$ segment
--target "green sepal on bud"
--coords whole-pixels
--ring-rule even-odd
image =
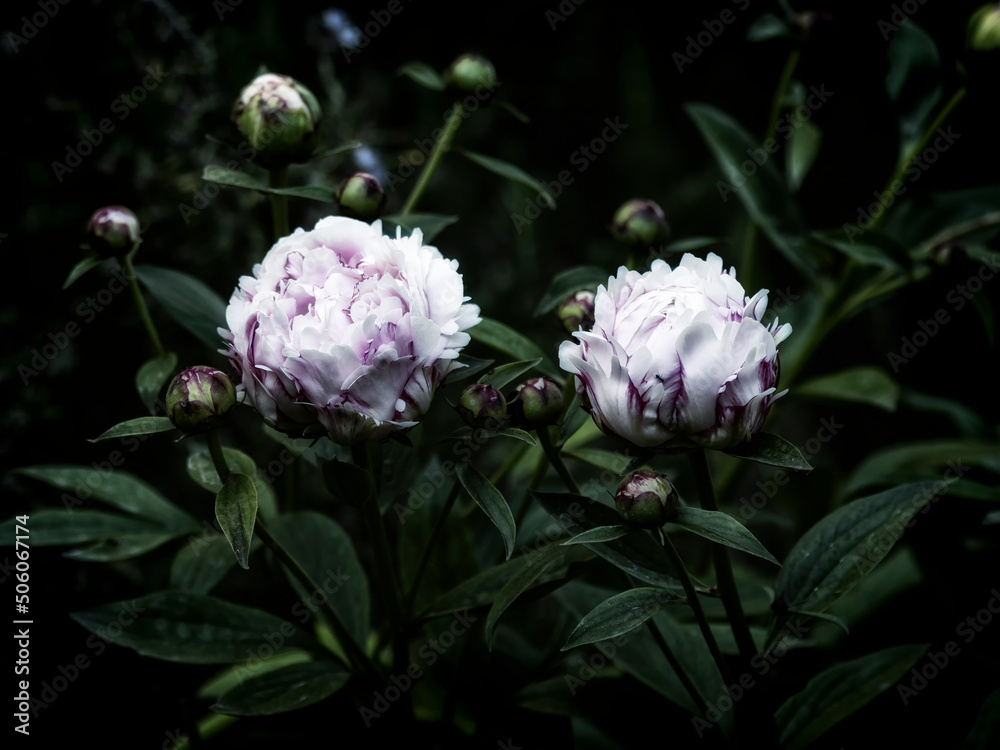
[[[463,54],[450,64],[444,74],[446,84],[462,91],[473,92],[482,88],[490,90],[496,87],[497,79],[495,68],[487,58],[473,54]]]
[[[341,213],[346,216],[368,222],[372,221],[380,216],[387,202],[387,196],[381,182],[374,176],[367,173],[359,172],[349,177],[342,182],[338,190],[337,199]]]
[[[495,429],[505,422],[507,418],[507,401],[498,389],[491,385],[480,383],[476,383],[465,388],[460,397],[456,409],[461,417],[470,427],[479,428]]]
[[[93,213],[87,225],[87,231],[91,238],[91,247],[101,258],[126,255],[139,242],[141,233],[138,218],[130,209],[119,205],[102,207]]]
[[[515,392],[515,397],[510,404],[510,413],[514,422],[529,429],[547,426],[557,422],[564,408],[564,397],[558,385],[552,381],[545,378],[533,378],[519,385]]]
[[[596,294],[590,290],[581,290],[567,298],[558,306],[556,313],[558,318],[567,332],[572,333],[579,330],[588,331],[592,328],[595,322],[595,304]]]
[[[677,492],[665,477],[655,472],[640,469],[626,477],[620,484],[614,498],[616,507],[623,520],[629,525],[640,528],[651,529],[662,527],[679,509],[679,498]]]
[[[227,413],[236,405],[236,391],[230,379],[224,372],[207,366],[196,366],[183,371],[174,378],[167,391],[166,400],[167,415],[173,424],[188,435],[204,433],[216,428],[221,424]]]
[[[268,73],[260,76],[243,89],[233,108],[232,120],[255,153],[258,162],[269,169],[307,160],[316,147],[318,123],[321,117],[321,109],[317,99],[308,88],[289,76]]]
[[[669,239],[670,229],[662,209],[656,202],[648,200],[634,199],[621,205],[615,213],[612,222],[612,232],[617,239],[635,248],[642,249],[663,244]]]

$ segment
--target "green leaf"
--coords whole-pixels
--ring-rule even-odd
[[[445,87],[445,82],[443,78],[436,70],[426,63],[419,61],[409,61],[396,70],[397,75],[404,75],[420,85],[435,91],[443,91]]]
[[[920,200],[909,200],[898,203],[887,216],[882,226],[885,232],[895,238],[907,248],[920,246],[915,256],[926,259],[945,236],[954,239],[956,231],[978,225],[985,219],[995,219],[1000,201],[1000,185],[993,184],[982,187],[971,188],[921,196]],[[980,241],[993,236],[997,230],[994,225],[984,237],[980,235]]]
[[[611,275],[603,269],[595,266],[580,266],[561,271],[553,278],[542,298],[536,307],[533,314],[537,317],[553,310],[564,300],[578,291],[587,289],[596,292],[598,286],[607,284]]]
[[[779,614],[788,610],[823,612],[837,599],[849,590],[885,556],[902,533],[907,523],[934,498],[935,482],[925,482],[906,485],[851,502],[822,519],[805,533],[789,554],[776,580],[774,611]]]
[[[793,192],[797,192],[813,164],[818,154],[822,139],[822,131],[812,122],[807,120],[803,122],[794,130],[786,151],[786,171],[789,190]]]
[[[312,162],[331,157],[340,155],[355,149],[359,148],[363,145],[360,141],[350,140],[343,143],[338,146],[327,149],[316,153],[311,156],[309,161]]]
[[[188,539],[188,543],[179,550],[172,563],[170,574],[170,584],[172,588],[207,594],[223,579],[236,563],[231,546],[223,534],[216,533],[211,536],[193,536]],[[259,545],[259,540],[253,540],[251,551]]]
[[[924,645],[901,645],[885,649],[851,661],[839,663],[823,671],[811,680],[803,691],[791,697],[781,706],[776,715],[782,747],[791,750],[805,747],[822,736],[832,727],[867,704],[884,691],[898,682],[924,654],[928,647]]]
[[[116,454],[125,460],[119,451],[114,451],[109,457],[106,467],[59,465],[44,465],[22,468],[15,471],[63,490],[75,492],[85,488],[90,491],[89,497],[182,533],[199,530],[198,522],[168,500],[151,486],[134,476],[112,466],[116,459]]]
[[[888,46],[889,71],[886,77],[886,87],[890,100],[896,104],[899,110],[900,145],[899,160],[907,159],[931,121],[934,110],[942,95],[940,60],[936,46],[932,38],[911,20],[898,28]]]
[[[495,360],[491,359],[482,359],[469,356],[463,353],[459,360],[460,363],[466,365],[454,371],[447,376],[447,383],[449,384],[462,381],[476,376],[494,366]]]
[[[282,515],[268,524],[270,532],[305,570],[320,590],[307,592],[289,572],[288,577],[309,608],[318,611],[318,604],[326,598],[356,643],[363,648],[367,644],[370,631],[371,608],[368,579],[355,551],[354,541],[335,520],[319,513],[309,511]]]
[[[579,396],[574,393],[572,401],[566,409],[556,445],[561,447],[571,438],[591,419],[590,415],[582,406]]]
[[[961,750],[991,750],[1000,744],[1000,687],[989,694],[981,705],[974,724],[966,737]]]
[[[261,610],[231,603],[217,598],[191,592],[163,591],[140,598],[106,605],[70,615],[76,622],[105,640],[134,650],[143,655],[170,661],[201,664],[217,664],[242,662],[250,656],[257,659],[263,653],[282,652],[297,649],[321,654],[326,651],[317,641],[300,630],[291,622]]]
[[[164,531],[162,527],[141,520],[102,511],[44,509],[31,513],[30,544],[38,547],[76,544],[94,542],[132,535],[162,535]],[[15,546],[16,519],[12,518],[0,524],[0,546]]]
[[[704,237],[698,236],[677,240],[667,245],[663,250],[667,253],[678,253],[693,252],[717,245],[726,245],[730,243],[729,238],[715,237]]]
[[[631,461],[630,457],[624,454],[601,449],[580,447],[563,451],[566,456],[592,465],[602,469],[608,469],[619,475],[623,474]]]
[[[218,332],[219,327],[226,328],[226,304],[212,289],[198,279],[185,273],[171,269],[152,266],[139,266],[134,269],[138,279],[176,322],[214,351],[222,347],[223,341]]]
[[[530,118],[514,105],[506,101],[500,100],[499,101],[491,102],[491,106],[496,106],[510,113],[514,117],[524,124],[530,123]]]
[[[456,467],[456,472],[460,482],[472,498],[482,509],[500,532],[505,548],[506,559],[509,559],[513,551],[516,537],[516,530],[513,516],[506,500],[500,492],[483,474],[466,462],[459,462]]]
[[[102,259],[97,257],[85,257],[76,263],[65,280],[62,287],[65,290],[86,273],[90,270],[102,263]]]
[[[900,391],[900,385],[881,368],[870,366],[859,366],[828,375],[824,375],[797,386],[794,391],[795,395],[804,397],[847,401],[871,405],[889,412],[894,412],[897,408]]]
[[[806,224],[774,161],[769,158],[750,177],[744,177],[739,166],[748,159],[747,153],[762,149],[761,144],[755,140],[730,116],[708,105],[702,104],[688,104],[686,110],[699,129],[722,170],[732,184],[730,188],[737,196],[752,219],[790,263],[809,279],[818,278],[818,264],[803,242]]]
[[[945,481],[961,477],[973,467],[980,467],[1000,473],[1000,445],[995,441],[983,441],[967,439],[945,439],[895,445],[872,454],[858,465],[848,479],[842,490],[843,496],[849,496],[863,489],[895,483],[934,479]]]
[[[102,540],[88,547],[67,551],[64,556],[72,559],[91,562],[107,562],[124,560],[134,558],[152,550],[175,538],[177,533],[147,533],[125,534]]]
[[[255,461],[248,455],[234,448],[223,446],[223,454],[227,464],[231,471],[248,475],[253,479],[257,493],[258,511],[263,518],[268,519],[277,516],[277,499],[268,477],[256,466]],[[189,455],[186,466],[188,473],[192,480],[211,493],[216,494],[222,489],[223,483],[215,467],[214,462],[207,448],[202,448]]]
[[[496,627],[500,617],[514,602],[521,594],[537,585],[537,580],[546,573],[565,565],[564,550],[558,545],[549,545],[533,556],[532,565],[525,565],[507,580],[498,593],[488,614],[485,626],[485,638],[488,646],[491,650]]]
[[[490,371],[479,379],[480,383],[490,385],[499,390],[501,390],[510,383],[540,364],[542,358],[537,358],[532,360],[515,362],[499,366]]]
[[[175,370],[177,363],[177,355],[172,352],[168,352],[162,356],[149,360],[140,367],[136,375],[136,387],[140,398],[151,414],[155,412],[160,393]]]
[[[337,190],[331,187],[319,185],[305,185],[303,186],[298,186],[279,188],[267,188],[264,192],[271,194],[302,198],[327,203],[335,203],[337,199]]]
[[[490,318],[483,318],[480,323],[469,330],[469,334],[473,340],[508,355],[515,360],[523,361],[540,359],[537,369],[545,376],[560,382],[563,378],[559,371],[548,358],[543,350],[535,343],[520,333],[506,325]]]
[[[206,165],[203,170],[202,179],[206,181],[222,185],[257,190],[263,192],[268,190],[267,184],[240,170],[228,169],[214,165]]]
[[[241,473],[231,473],[216,497],[215,514],[221,528],[230,544],[240,566],[245,569],[249,568],[248,562],[257,511],[257,492],[251,477]]]
[[[170,431],[176,429],[168,417],[149,416],[128,420],[112,427],[96,438],[87,440],[93,443],[109,439],[140,435],[155,434]]]
[[[707,510],[691,507],[681,507],[669,521],[693,533],[715,542],[761,558],[780,566],[778,560],[771,555],[748,529],[741,523],[724,512]]]
[[[575,536],[563,542],[562,545],[569,545],[598,543],[615,540],[627,535],[631,530],[625,525],[617,524],[619,525],[602,526],[596,527]]]
[[[847,240],[815,234],[810,235],[810,239],[832,249],[861,264],[893,271],[902,271],[905,265],[909,265],[905,249],[896,246],[894,241],[876,232],[872,231],[864,234],[865,241],[852,238]]]
[[[789,37],[791,34],[788,24],[782,19],[773,13],[765,13],[755,20],[751,25],[747,33],[747,41],[752,42],[761,42],[769,39],[781,37]]]
[[[329,697],[345,685],[351,674],[341,666],[329,661],[312,661],[285,666],[249,680],[220,697],[216,703],[209,708],[216,713],[235,716],[257,716],[270,715],[300,709]]]
[[[749,441],[723,451],[732,456],[770,465],[797,470],[808,471],[813,468],[804,458],[798,448],[785,439],[770,433],[760,432]]]
[[[489,437],[507,437],[517,440],[535,448],[538,444],[531,434],[519,428],[507,427],[498,430]]]
[[[561,650],[565,651],[578,646],[616,637],[639,627],[665,606],[684,600],[672,595],[660,588],[652,587],[639,587],[612,596],[585,615],[572,632]]]
[[[413,213],[405,215],[382,216],[383,225],[387,224],[402,228],[405,233],[411,233],[416,229],[420,229],[424,243],[430,243],[447,227],[458,222],[459,216],[428,213]],[[391,233],[393,237],[396,233]]]
[[[519,167],[499,159],[454,147],[454,151],[466,157],[478,165],[494,173],[511,181],[525,186],[537,192],[542,198],[546,206],[553,209],[556,207],[556,203],[544,185],[539,181],[532,177]]]

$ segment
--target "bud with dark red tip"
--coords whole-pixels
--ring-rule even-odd
[[[533,378],[518,386],[515,393],[516,398],[511,402],[511,415],[516,422],[530,429],[547,426],[555,423],[562,413],[564,406],[564,397],[558,385],[552,381],[545,378]]]
[[[626,477],[620,484],[615,496],[615,505],[620,515],[628,525],[648,529],[659,528],[675,514],[679,507],[679,496],[666,477],[648,470],[639,470]]]
[[[226,374],[214,368],[203,366],[196,366],[179,373],[171,383],[167,391],[166,402],[167,415],[176,427],[189,435],[203,433],[218,427],[236,403],[236,394],[233,384]]]
[[[86,229],[92,238],[91,245],[100,257],[108,257],[127,254],[140,240],[140,229],[138,219],[134,213],[126,207],[116,205],[98,209],[90,218]]]
[[[613,216],[612,231],[617,239],[636,248],[644,249],[665,243],[671,234],[663,211],[659,205],[653,201],[634,199],[622,204]]]
[[[556,314],[566,330],[571,333],[579,330],[590,331],[595,321],[595,293],[590,290],[581,290],[564,300],[557,309]]]
[[[253,151],[258,162],[269,169],[306,161],[316,146],[321,110],[318,101],[309,89],[291,77],[268,73],[259,76],[242,90],[233,108],[232,120]]]
[[[360,172],[349,177],[342,182],[337,193],[337,199],[342,214],[362,221],[371,222],[381,214],[387,201],[387,196],[379,180],[371,174]]]
[[[459,400],[457,411],[465,422],[472,427],[496,428],[507,419],[507,402],[498,389],[491,385],[481,383],[477,383],[467,387],[463,392]]]

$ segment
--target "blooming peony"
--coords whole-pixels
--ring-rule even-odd
[[[791,325],[774,322],[767,328],[760,322],[767,306],[767,289],[749,298],[735,276],[735,269],[724,272],[721,258],[710,253],[705,261],[686,253],[674,270],[663,260],[654,261],[649,271],[643,274],[623,268],[597,291],[593,330],[573,333],[579,342],[564,341],[559,350],[560,367],[577,377],[577,390],[600,429],[641,447],[664,448],[697,446],[724,449],[751,438],[760,428],[773,402],[786,392],[775,393],[779,369],[777,346],[791,333]]]
[[[219,331],[231,344],[227,352],[241,381],[238,387],[240,398],[255,407],[269,425],[290,434],[326,434],[337,443],[347,444],[380,439],[414,426],[428,409],[436,388],[449,373],[461,366],[456,359],[471,337],[465,331],[479,322],[479,307],[467,303],[456,261],[445,259],[436,248],[424,245],[419,229],[407,237],[382,235],[381,222],[367,223],[337,215],[320,220],[312,231],[298,230],[277,242],[250,276],[242,276],[227,309],[228,330]]]

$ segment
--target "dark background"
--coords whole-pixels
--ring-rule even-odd
[[[525,125],[496,107],[483,108],[462,124],[457,144],[513,162],[545,182],[568,168],[576,177],[551,209],[519,235],[510,216],[524,210],[530,195],[454,155],[448,155],[419,208],[462,217],[434,241],[446,256],[458,259],[467,289],[486,314],[520,328],[554,351],[561,334],[553,321],[530,314],[553,273],[574,264],[595,264],[613,272],[626,257],[607,232],[614,209],[630,197],[653,198],[664,207],[675,238],[703,235],[734,239],[716,251],[735,264],[747,219],[738,200],[721,201],[714,183],[722,177],[682,105],[700,100],[725,110],[762,139],[776,83],[792,42],[747,43],[745,30],[763,11],[780,12],[776,3],[750,2],[746,11],[729,2],[647,5],[586,0],[552,28],[545,10],[559,11],[559,3],[463,4],[409,2],[349,61],[319,25],[320,2],[243,2],[219,16],[219,3],[69,1],[15,52],[9,40],[41,6],[35,2],[7,3],[0,15],[0,79],[3,83],[1,172],[8,185],[0,212],[0,244],[8,293],[0,296],[0,470],[42,463],[101,463],[110,449],[83,440],[143,410],[131,384],[135,368],[151,354],[128,293],[119,294],[39,375],[24,382],[18,369],[71,320],[83,324],[76,308],[109,284],[108,268],[93,271],[66,291],[61,284],[80,255],[85,222],[96,207],[119,203],[133,208],[142,222],[145,240],[137,262],[183,269],[206,281],[224,299],[268,248],[269,206],[258,195],[228,189],[186,221],[180,205],[194,205],[205,163],[223,164],[232,156],[212,138],[232,140],[228,117],[232,101],[261,65],[297,78],[314,90],[329,116],[322,131],[328,146],[352,137],[369,145],[390,173],[408,148],[440,127],[450,100],[394,74],[408,60],[420,59],[441,70],[462,51],[488,55],[498,71],[498,94],[530,117]],[[795,9],[829,11],[804,47],[796,79],[835,93],[813,116],[825,136],[820,156],[799,192],[812,228],[851,223],[892,171],[898,149],[897,124],[884,90],[887,46],[877,20],[891,18],[893,3],[866,3],[864,10],[829,5]],[[201,716],[202,706],[177,702],[214,670],[160,663],[112,646],[32,723],[33,739],[104,738],[108,747],[159,747],[186,716]],[[53,549],[32,550],[33,686],[50,679],[87,648],[85,631],[66,616],[71,612],[138,595],[166,579],[167,553],[109,566],[72,562]],[[913,542],[929,552],[935,576],[900,616],[885,615],[855,640],[857,654],[895,642],[947,642],[959,620],[984,606],[997,579],[996,556],[962,548],[960,524],[980,521],[976,511],[914,528]],[[888,740],[940,737],[947,747],[960,742],[999,673],[995,633],[987,631],[905,710],[892,690],[865,711]],[[956,252],[949,266],[842,328],[814,358],[806,375],[866,362],[887,367],[886,354],[944,303],[945,294],[979,267]],[[996,425],[997,401],[985,324],[969,306],[897,376],[905,387],[958,399]],[[995,87],[975,88],[950,121],[962,138],[910,192],[918,202],[932,192],[984,186],[996,181]],[[846,410],[854,435],[822,456],[830,476],[841,478],[860,458],[889,441],[954,435],[950,419],[905,411],[892,415]],[[946,97],[962,82],[955,64],[962,51],[965,20],[977,3],[931,1],[919,6],[913,19],[932,35],[941,51]],[[127,459],[126,469],[164,488],[177,480],[186,495],[175,500],[194,512],[207,497],[188,482],[172,452],[166,462],[152,439]],[[58,503],[58,493],[10,473],[0,479],[7,516]],[[153,304],[153,316],[183,365],[225,363],[175,327]],[[116,128],[61,182],[51,167],[107,116]],[[737,18],[681,72],[671,57],[729,7]],[[294,737],[299,721],[308,736],[337,737],[318,709],[306,719],[276,718],[257,742]],[[572,154],[602,133],[606,117],[629,126],[582,174],[571,163]],[[753,276],[778,288],[805,295],[806,286],[773,250]],[[168,76],[123,120],[112,103],[141,82],[149,65],[161,65]],[[293,171],[291,177],[334,185],[357,169],[349,156]],[[870,747],[860,716],[823,746]],[[333,207],[293,200],[290,222],[308,228]],[[340,5],[363,27],[386,3]],[[511,718],[524,731],[550,731],[540,718]],[[396,212],[416,177],[410,177],[386,210]],[[250,746],[250,737],[232,729],[231,746]]]

